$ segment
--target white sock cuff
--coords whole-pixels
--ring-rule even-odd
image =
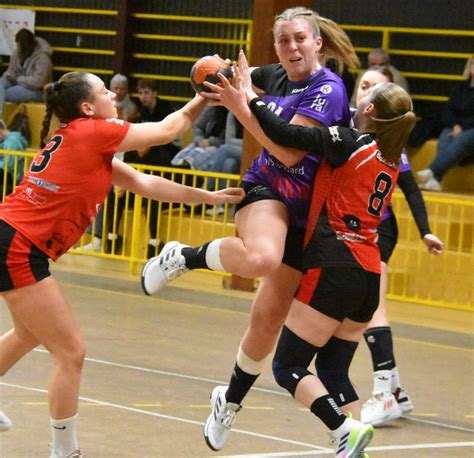
[[[243,350],[241,346],[239,346],[236,362],[240,369],[247,373],[251,375],[259,375],[262,371],[264,365],[267,358],[263,358],[263,359],[259,361],[255,361],[246,355]]]
[[[78,417],[78,413],[77,413],[73,416],[68,418],[62,419],[54,419],[50,417],[50,425],[53,426],[68,426],[77,422]]]
[[[222,266],[220,259],[220,245],[224,239],[220,238],[210,242],[207,248],[205,257],[206,263],[209,269],[216,271],[226,272],[225,268]]]

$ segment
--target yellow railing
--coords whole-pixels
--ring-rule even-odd
[[[399,227],[399,241],[389,265],[389,284],[388,297],[397,300],[474,311],[473,294],[473,284],[474,260],[473,252],[474,230],[474,199],[470,196],[451,197],[447,195],[428,193],[424,194],[432,232],[445,242],[445,253],[440,256],[431,255],[427,253],[425,246],[420,239],[418,231],[403,194],[399,192],[395,192],[392,200]]]
[[[346,31],[351,31],[373,33],[377,33],[381,35],[380,42],[380,47],[385,49],[390,55],[413,56],[431,58],[461,59],[466,61],[470,58],[472,54],[459,52],[427,51],[408,49],[399,49],[391,47],[392,38],[394,34],[417,35],[440,35],[450,37],[454,36],[465,37],[474,37],[474,30],[468,30],[442,29],[410,28],[381,26],[373,26],[351,25],[345,24],[340,26]],[[409,78],[438,79],[449,81],[459,81],[463,79],[462,75],[457,74],[424,73],[420,72],[401,72],[404,76]],[[434,94],[411,94],[413,99],[444,102],[448,99],[446,96],[441,96]],[[369,53],[373,48],[355,46],[356,51],[360,53]],[[357,40],[353,40],[355,44]]]
[[[474,201],[472,196],[460,196],[426,193],[425,197],[432,231],[445,242],[445,253],[440,256],[429,255],[421,241],[415,224],[402,193],[396,190],[393,197],[393,204],[399,227],[399,242],[389,265],[389,298],[403,301],[464,310],[474,311],[472,273],[474,269],[473,245],[474,241]],[[70,252],[128,262],[132,272],[136,273],[138,265],[146,261],[152,211],[156,211],[156,233],[161,242],[176,240],[194,246],[212,239],[233,235],[235,230],[231,206],[226,206],[224,214],[218,214],[214,207],[194,206],[158,203],[156,209],[152,208],[151,202],[136,195],[133,205],[131,195],[126,193],[123,216],[119,219],[117,209],[118,194],[112,203],[105,203],[104,210],[107,214],[108,205],[114,205],[111,219],[103,227],[100,236],[102,241],[98,251],[84,251],[84,247],[91,241],[91,235],[86,234]],[[220,178],[226,180],[227,185],[235,185],[238,176],[169,168],[135,165],[138,170],[167,177],[172,180],[190,185],[208,187],[209,178]],[[0,150],[0,154],[17,158],[26,156],[25,164],[29,163],[33,153],[17,152]],[[95,233],[97,229],[94,222],[89,233]],[[109,231],[113,234],[112,241],[107,241]],[[158,243],[152,254],[159,252]],[[13,173],[19,168],[16,164]]]

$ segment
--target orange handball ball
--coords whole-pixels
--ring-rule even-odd
[[[232,79],[233,73],[229,64],[228,64],[221,58],[217,56],[206,56],[199,59],[192,67],[190,76],[193,89],[197,92],[213,92],[209,88],[204,85],[204,80],[214,84],[218,84],[222,82],[217,75],[221,73],[229,79]]]

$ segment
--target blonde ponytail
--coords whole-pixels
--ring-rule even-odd
[[[376,126],[376,135],[377,143],[385,159],[391,162],[397,162],[407,141],[408,137],[416,123],[416,117],[413,111],[413,106],[411,98],[405,90],[399,86],[393,83],[380,83],[373,87],[370,98],[370,102],[375,106],[377,116],[372,118],[375,122]]]
[[[341,74],[345,65],[354,68],[360,67],[360,61],[357,55],[350,39],[346,33],[333,21],[327,18],[321,16],[317,16],[321,33],[321,37],[323,38],[323,45],[321,51],[324,56],[325,60],[332,59],[336,62],[338,71]]]

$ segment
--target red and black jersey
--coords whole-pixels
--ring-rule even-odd
[[[67,251],[81,236],[102,205],[111,185],[113,156],[128,131],[130,124],[118,119],[94,119],[79,118],[57,130],[51,138],[50,142],[38,153],[20,184],[0,207],[0,218],[26,236],[30,241],[54,260]]]
[[[385,160],[376,143],[374,135],[343,127],[310,128],[288,124],[274,115],[260,99],[254,99],[250,105],[266,134],[277,143],[302,150],[312,151],[324,158],[316,177],[306,231],[303,270],[327,266],[348,266],[361,267],[370,272],[380,273],[380,254],[377,245],[377,230],[381,216],[389,202],[398,178],[398,166]]]

